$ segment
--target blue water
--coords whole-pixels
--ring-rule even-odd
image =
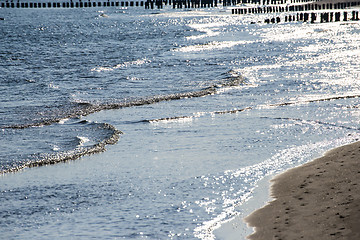
[[[359,140],[359,55],[360,28],[357,22],[318,24],[293,23],[272,25],[250,24],[254,21],[262,21],[267,16],[233,16],[228,9],[201,9],[189,11],[166,8],[162,10],[147,10],[140,8],[91,8],[87,9],[0,9],[0,16],[6,19],[0,22],[0,125],[1,129],[0,156],[0,227],[3,239],[122,239],[215,239],[214,229],[243,212],[242,205],[250,200],[262,179],[311,160],[332,148]]]

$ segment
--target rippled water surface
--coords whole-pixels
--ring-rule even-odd
[[[93,8],[89,9],[0,9],[0,16],[6,19],[0,22],[0,125],[1,131],[0,156],[0,229],[5,239],[92,239],[199,239],[215,239],[214,229],[245,211],[242,206],[251,199],[262,179],[308,161],[332,148],[358,140],[360,116],[358,108],[359,86],[360,27],[358,22],[315,24],[290,23],[273,25],[249,24],[254,21],[263,21],[265,16],[235,16],[225,9],[202,9],[186,11],[180,9],[146,10],[139,8]],[[250,231],[244,227],[244,236]]]

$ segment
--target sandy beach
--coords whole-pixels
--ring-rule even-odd
[[[252,240],[268,239],[281,239],[285,240],[294,239],[360,239],[360,170],[359,166],[360,156],[360,141],[352,144],[340,147],[327,152],[324,156],[301,166],[287,171],[279,175],[272,180],[271,196],[275,199],[262,208],[257,210],[244,219],[248,225],[255,228],[255,232],[251,235],[247,237]]]

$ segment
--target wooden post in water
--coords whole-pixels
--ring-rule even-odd
[[[309,19],[309,13],[304,13],[304,22],[307,22]]]
[[[311,23],[314,23],[316,20],[316,13],[311,13]]]
[[[340,12],[336,12],[335,15],[335,22],[341,21],[340,20]]]
[[[351,20],[354,21],[355,19],[355,11],[352,11],[352,16]]]

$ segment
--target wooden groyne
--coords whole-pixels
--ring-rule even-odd
[[[265,21],[263,22],[270,24],[270,23],[291,22],[299,21],[304,22],[309,22],[313,23],[318,22],[323,23],[330,22],[351,21],[359,21],[359,11],[352,11],[350,12],[345,11],[341,12],[310,12],[298,13],[295,15],[287,15],[281,18],[283,19],[282,21],[280,16],[265,19]]]
[[[47,2],[43,1],[21,1],[0,1],[0,7],[3,8],[79,8],[102,7],[145,7],[145,9],[163,8],[163,6],[168,5],[174,8],[198,8],[213,7],[217,7],[219,3],[218,0],[156,0],[134,1],[98,1],[94,0],[84,1],[51,1]],[[224,2],[220,3],[228,4]]]
[[[217,7],[218,5],[218,0],[159,0],[151,1],[149,0],[145,2],[145,8],[147,9],[151,8],[152,10],[154,7],[159,8],[163,8],[164,5],[168,5],[173,7],[171,8],[198,8],[213,7]]]
[[[344,9],[360,5],[360,1],[344,2],[327,3],[315,2],[302,4],[292,5],[275,5],[280,1],[274,2],[276,1],[271,1],[273,5],[269,6],[246,7],[236,8],[232,9],[232,14],[246,14],[267,13],[271,13],[294,12],[303,11],[326,10],[331,10]]]
[[[4,1],[0,0],[0,8],[79,8],[102,7],[145,7],[145,9],[164,8],[162,7],[168,5],[174,8],[195,8],[216,7],[220,4],[223,4],[225,6],[235,5],[238,3],[235,1],[223,0],[145,0],[141,1],[131,0],[126,1],[126,0],[121,1],[111,0],[106,1],[102,0],[97,1],[95,0],[84,0],[86,1],[78,0],[53,1],[51,0],[47,1],[27,0],[6,0]]]
[[[173,8],[199,8],[225,6],[235,6],[240,4],[245,5],[251,5],[251,7],[236,7],[232,9],[232,14],[245,14],[268,13],[295,12],[320,10],[329,9],[345,9],[351,7],[360,5],[360,0],[356,1],[341,0],[333,1],[295,0],[137,0],[73,0],[0,0],[0,8],[78,8],[101,7],[144,7],[147,9],[162,8],[167,5]]]
[[[291,22],[297,21],[314,23],[316,22],[323,23],[328,22],[351,21],[359,21],[359,10],[354,9],[355,6],[360,6],[360,0],[356,1],[339,0],[331,1],[318,1],[298,0],[290,0],[291,4],[285,4],[288,0],[250,0],[255,2],[255,4],[268,3],[273,4],[264,6],[262,5],[248,7],[234,8],[232,10],[232,14],[266,14],[273,13],[274,16],[270,18],[266,18],[264,22],[270,24],[270,23]],[[243,1],[250,1],[248,0],[240,0]]]
[[[100,2],[92,1],[82,1],[72,2],[74,1],[66,2],[33,2],[29,1],[23,2],[18,1],[16,2],[0,2],[0,7],[3,8],[78,8],[101,7],[134,7],[145,6],[145,2],[143,1],[110,1],[104,2],[98,1]]]

